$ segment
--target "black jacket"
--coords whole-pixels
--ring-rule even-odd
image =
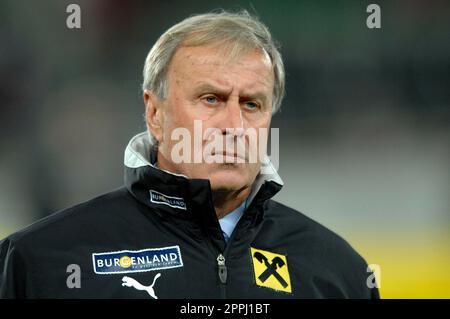
[[[3,240],[0,244],[0,297],[7,298],[378,298],[377,288],[367,288],[368,275],[366,262],[339,236],[302,214],[271,199],[282,187],[282,181],[273,169],[269,174],[259,175],[254,185],[250,203],[226,245],[212,202],[209,180],[190,179],[157,169],[150,164],[151,147],[146,134],[142,133],[132,139],[125,152],[125,186],[116,190],[45,218]]]

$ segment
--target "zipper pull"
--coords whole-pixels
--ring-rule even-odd
[[[227,268],[225,264],[225,257],[221,254],[220,253],[217,259],[218,265],[218,267],[219,277],[222,284],[226,284],[227,278]]]

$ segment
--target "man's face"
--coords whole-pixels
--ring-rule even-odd
[[[212,190],[219,191],[230,191],[243,189],[251,186],[260,169],[262,159],[258,156],[256,161],[249,162],[249,152],[258,155],[259,148],[263,147],[264,155],[267,144],[267,136],[260,138],[258,133],[260,129],[268,130],[271,118],[274,81],[272,66],[268,55],[258,49],[233,59],[229,59],[215,46],[198,46],[196,47],[182,47],[177,50],[172,59],[168,72],[168,95],[166,100],[160,102],[160,131],[155,135],[159,141],[158,164],[161,168],[193,178],[210,179]],[[173,156],[174,145],[181,143],[171,138],[173,131],[182,127],[188,130],[192,139],[190,143],[191,149],[190,163],[175,163]],[[194,163],[194,154],[200,150],[194,147],[194,137],[198,139],[205,154],[201,159],[201,163]],[[250,128],[256,130],[256,143],[250,143],[250,136],[241,133]],[[210,148],[209,153],[207,148],[214,140],[216,146],[219,136],[224,150]],[[200,137],[198,128],[194,130],[195,119],[202,128]],[[240,157],[244,150],[246,155]]]

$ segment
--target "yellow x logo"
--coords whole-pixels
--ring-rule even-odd
[[[269,288],[280,291],[291,293],[292,291],[286,256],[250,247],[256,284],[260,286]]]

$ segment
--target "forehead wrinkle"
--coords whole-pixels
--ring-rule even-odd
[[[230,87],[226,85],[222,85],[217,83],[213,83],[216,81],[211,81],[199,80],[201,81],[197,81],[194,85],[194,90],[197,91],[217,91],[221,93],[222,94],[229,95],[231,94],[233,90],[233,86]]]
[[[258,89],[255,90],[247,88],[243,88],[237,91],[236,93],[235,86],[231,85],[232,86],[223,86],[219,84],[214,81],[209,82],[204,80],[200,80],[194,84],[195,88],[193,89],[196,91],[216,91],[222,94],[232,96],[238,96],[246,98],[258,98],[263,100],[267,100],[267,95],[265,92]]]
[[[269,75],[265,74],[267,70],[263,70],[245,69],[245,70],[234,68],[236,69],[231,69],[226,67],[226,65],[220,65],[226,68],[226,77],[221,69],[213,69],[212,73],[208,68],[207,70],[203,69],[201,70],[197,69],[197,74],[202,74],[207,73],[208,77],[206,81],[204,78],[198,81],[199,84],[204,83],[210,84],[222,88],[225,90],[230,87],[234,87],[238,84],[243,84],[241,90],[249,90],[247,91],[260,90],[258,86],[265,88],[271,87],[271,80],[273,80],[273,74],[269,70]]]
[[[189,49],[197,50],[197,47],[181,47],[175,54],[175,58],[169,69],[172,74],[176,83],[179,84],[181,80],[190,80],[197,75],[203,76],[207,72],[208,81],[211,81],[213,85],[222,90],[229,90],[231,93],[235,87],[235,81],[227,76],[228,80],[221,75],[221,69],[226,68],[228,74],[232,76],[237,74],[237,78],[244,81],[250,78],[250,81],[243,86],[240,91],[244,91],[251,94],[254,86],[260,84],[265,90],[267,87],[272,93],[272,88],[268,88],[272,79],[273,81],[274,77],[269,56],[265,52],[264,56],[261,52],[255,51],[253,54],[258,54],[258,60],[266,67],[254,67],[246,68],[244,73],[240,71],[239,66],[248,64],[241,59],[233,59],[233,61],[223,61],[221,51],[213,50],[211,55],[196,54]],[[189,64],[194,67],[190,70],[182,66]],[[252,54],[250,53],[242,57],[247,58]],[[195,67],[196,65],[201,66],[206,66],[206,69],[199,67]],[[252,75],[256,75],[256,81],[252,79]],[[271,75],[265,75],[266,71]],[[206,46],[200,49],[207,49]]]
[[[262,59],[259,59],[262,63],[273,71],[273,68],[270,56],[268,54],[265,50],[258,49],[250,50],[246,50],[237,56],[232,59],[229,54],[227,54],[228,51],[220,47],[213,45],[207,46],[183,46],[177,49],[173,57],[180,57],[182,51],[183,58],[190,61],[191,65],[199,64],[202,65],[223,66],[236,65],[246,65],[241,59],[253,55],[257,55]],[[209,50],[210,55],[199,55],[192,52],[186,51],[186,50],[192,49]]]

